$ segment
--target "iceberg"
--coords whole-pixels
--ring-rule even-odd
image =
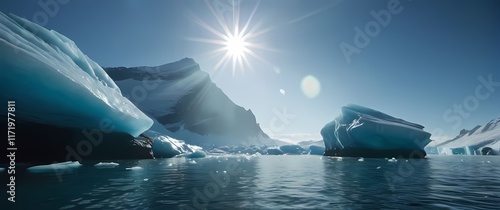
[[[36,24],[11,14],[7,15],[0,12],[0,77],[4,78],[0,86],[1,91],[0,96],[1,101],[16,101],[16,117],[23,121],[62,127],[101,129],[103,122],[113,128],[113,132],[122,132],[137,136],[146,130],[152,125],[153,121],[122,95],[120,89],[101,67],[82,52],[73,41],[55,31],[46,29]],[[6,102],[2,107],[6,110]]]
[[[267,151],[267,153],[265,154],[270,155],[283,155],[283,152],[278,148],[268,148]]]
[[[305,149],[298,145],[284,145],[279,147],[281,151],[285,154],[293,154],[297,155],[306,153]]]
[[[175,139],[157,132],[150,130],[146,132],[153,140],[152,147],[153,154],[155,158],[170,158],[178,155],[183,154],[193,153],[197,151],[200,151],[204,148],[197,146],[188,144],[181,140]]]
[[[185,157],[190,158],[202,158],[206,157],[206,153],[202,151],[196,151],[192,153],[186,155]]]
[[[431,134],[423,130],[423,126],[390,116],[382,112],[361,106],[351,104],[341,108],[341,115],[331,122],[325,125],[321,132],[325,146],[325,155],[330,156],[363,157],[384,157],[389,158],[402,156],[408,158],[422,158],[426,156],[424,148],[430,141]]]
[[[325,148],[321,146],[311,145],[310,147],[309,145],[309,150],[308,154],[311,155],[323,155],[325,150]]]
[[[50,164],[46,165],[42,165],[34,166],[27,168],[27,171],[34,173],[53,173],[59,171],[59,172],[64,171],[69,171],[77,169],[82,166],[79,162],[75,161],[69,161],[67,162]]]
[[[97,168],[114,168],[118,166],[119,166],[119,164],[114,162],[100,162],[94,165]]]

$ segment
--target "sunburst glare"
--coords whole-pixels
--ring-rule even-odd
[[[219,8],[215,9],[207,0],[206,2],[212,14],[215,18],[219,26],[214,27],[206,22],[195,16],[196,23],[197,23],[212,34],[216,36],[216,39],[208,38],[194,38],[190,40],[219,45],[220,47],[208,53],[221,57],[220,58],[214,67],[216,72],[217,71],[227,68],[228,64],[232,64],[232,74],[234,75],[237,68],[243,73],[245,73],[245,68],[253,69],[248,59],[251,57],[267,63],[268,62],[256,53],[258,49],[270,51],[274,51],[273,49],[265,47],[264,44],[255,42],[255,39],[269,31],[271,29],[263,30],[260,29],[260,24],[253,24],[252,20],[259,6],[260,2],[257,2],[242,28],[240,28],[240,3],[235,3],[228,5],[230,9],[223,11]],[[230,13],[232,17],[227,20],[224,15],[226,13]]]

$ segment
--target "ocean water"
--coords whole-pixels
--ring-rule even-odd
[[[224,155],[197,159],[179,158],[152,160],[124,161],[115,161],[119,166],[106,168],[94,166],[94,162],[66,168],[53,168],[19,171],[16,177],[16,203],[6,203],[5,184],[2,184],[2,209],[252,209],[500,209],[500,157],[486,156],[430,156],[422,160],[408,160],[401,159],[396,162],[385,159],[375,159],[339,158],[316,156],[268,156]],[[2,181],[7,182],[6,171],[1,172]]]

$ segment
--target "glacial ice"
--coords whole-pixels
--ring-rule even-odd
[[[56,163],[52,164],[44,165],[33,166],[28,168],[27,171],[34,173],[49,173],[70,171],[78,168],[82,165],[77,161],[66,161],[68,162]]]
[[[193,152],[189,154],[188,154],[184,157],[191,158],[202,158],[206,157],[206,153],[202,151],[197,151]]]
[[[301,146],[297,145],[284,145],[279,147],[279,149],[285,154],[296,154],[296,155],[305,153],[306,151]]]
[[[97,168],[114,168],[118,166],[119,166],[119,164],[114,162],[100,162],[94,165]]]
[[[267,155],[283,155],[283,152],[278,148],[268,148],[267,151]]]
[[[323,155],[325,150],[325,148],[320,146],[312,145],[310,146],[309,147],[309,155]]]
[[[423,148],[430,142],[430,133],[423,131],[423,126],[396,118],[375,110],[361,106],[351,104],[341,108],[342,114],[333,121],[327,124],[321,131],[326,149],[326,153],[334,151],[341,153],[347,151],[356,151],[356,153],[383,151],[388,151],[396,154],[401,151],[408,151],[417,150],[423,152]],[[372,154],[364,157],[373,156],[378,155]]]
[[[5,78],[0,85],[1,92],[0,97],[1,101],[15,100],[18,108],[16,112],[18,117],[26,121],[56,126],[95,129],[101,128],[103,123],[107,124],[114,129],[113,132],[125,132],[137,136],[150,127],[153,122],[127,99],[123,97],[119,88],[101,67],[84,54],[80,50],[73,41],[55,31],[50,31],[36,24],[11,14],[7,15],[0,12],[0,77]]]
[[[178,140],[157,132],[149,130],[145,133],[153,139],[152,149],[154,157],[159,158],[170,158],[182,154],[194,153],[194,152],[203,150],[198,146],[188,144],[181,140]]]
[[[133,167],[129,167],[125,169],[128,170],[132,170],[133,171],[138,170],[142,170],[143,168],[139,166],[135,166]]]

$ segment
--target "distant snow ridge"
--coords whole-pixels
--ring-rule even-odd
[[[484,125],[481,126],[479,125],[470,130],[465,129],[461,130],[458,136],[450,140],[441,143],[436,145],[439,154],[445,154],[449,155],[454,154],[476,155],[483,154],[494,154],[498,155],[500,152],[500,117],[490,121]]]
[[[127,99],[121,95],[120,89],[100,66],[82,53],[73,41],[55,31],[50,31],[36,24],[14,15],[6,15],[0,12],[0,77],[4,79],[0,84],[0,97],[2,101],[15,100],[18,107],[16,111],[19,118],[27,121],[56,126],[82,128],[100,128],[103,118],[113,126],[115,132],[124,132],[136,136],[149,128],[153,122]]]

